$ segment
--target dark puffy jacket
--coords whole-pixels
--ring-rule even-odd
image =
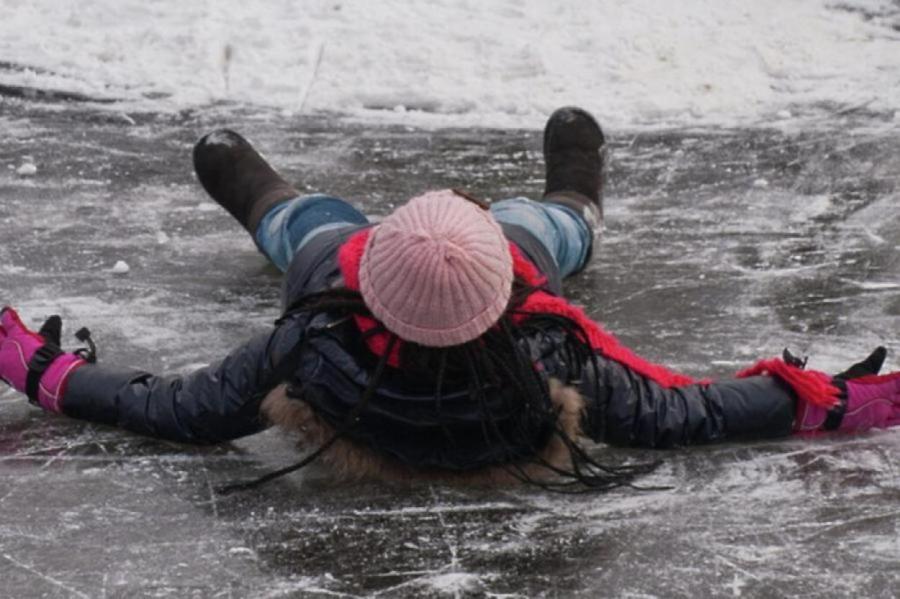
[[[785,436],[791,432],[795,401],[791,389],[771,377],[755,377],[667,389],[618,363],[601,357],[581,365],[568,364],[562,346],[563,333],[549,332],[527,340],[529,353],[541,363],[547,375],[579,388],[586,403],[583,432],[594,440],[611,444],[660,448],[728,440]],[[82,367],[71,376],[62,409],[70,416],[122,427],[143,434],[185,442],[216,443],[256,433],[266,426],[258,411],[274,369],[310,327],[330,324],[310,322],[310,315],[302,314],[284,319],[273,331],[258,335],[230,353],[225,359],[185,376],[158,376],[142,371],[103,364]],[[358,227],[320,233],[294,257],[283,283],[283,301],[286,306],[304,294],[341,283],[336,250]],[[329,389],[338,403],[355,401],[367,371],[349,348],[339,343],[328,343],[304,354],[294,373],[294,379],[313,379],[324,388]],[[524,229],[504,225],[504,232],[548,278],[548,290],[560,293],[559,272],[541,245]],[[416,463],[415,445],[393,445],[388,438],[380,448],[407,462]],[[402,387],[378,390],[415,404],[415,392],[405,392]],[[382,442],[377,437],[370,441],[376,445]]]

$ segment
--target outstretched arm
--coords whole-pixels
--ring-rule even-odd
[[[578,308],[561,298],[539,290],[531,294],[517,310],[524,315],[552,314],[558,328],[551,331],[537,320],[531,325],[539,332],[530,342],[532,356],[549,375],[563,381],[577,380],[587,404],[584,432],[596,441],[658,448],[744,438],[784,437],[792,432],[856,431],[900,425],[900,372],[876,377],[885,356],[881,347],[864,361],[835,376],[805,368],[805,364],[786,353],[783,359],[766,359],[737,374],[738,379],[719,382],[697,381],[640,358]]]
[[[585,431],[592,439],[612,444],[660,448],[742,439],[761,439],[831,431],[854,432],[900,425],[900,373],[877,376],[886,353],[879,347],[869,358],[832,377],[813,371],[804,371],[786,355],[786,360],[765,360],[755,370],[765,371],[761,375],[714,382],[666,386],[614,360],[598,357],[596,370],[589,364],[582,378],[582,393],[587,399]],[[816,398],[814,388],[819,383],[837,390],[832,405],[824,406],[828,398]]]
[[[62,406],[63,413],[73,417],[112,425],[150,436],[191,443],[213,443],[237,438],[259,432],[264,426],[259,417],[260,394],[272,368],[271,353],[278,333],[265,333],[257,336],[233,351],[223,360],[183,376],[159,376],[144,371],[105,365],[88,365],[73,372]]]
[[[259,407],[274,367],[299,338],[302,328],[295,320],[286,322],[272,332],[258,335],[231,352],[224,360],[183,376],[158,376],[145,371],[108,365],[88,364],[71,354],[60,353],[43,375],[34,401],[46,409],[82,419],[113,425],[146,435],[191,443],[216,443],[256,433],[266,425],[259,419]],[[58,340],[49,340],[25,327],[11,309],[4,312],[0,349],[0,371],[11,384],[22,391],[35,355],[39,355],[43,346],[58,346]]]
[[[599,370],[594,377],[590,375],[593,369],[589,367],[582,378],[582,393],[587,401],[585,433],[594,440],[617,445],[663,448],[744,439],[757,439],[788,436],[792,430],[796,401],[792,390],[775,378],[763,376],[670,388],[665,387],[616,362],[600,357],[598,361]]]

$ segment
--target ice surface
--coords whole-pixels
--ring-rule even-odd
[[[278,276],[228,215],[206,199],[190,173],[190,144],[213,127],[232,126],[250,135],[302,190],[342,194],[376,217],[422,189],[455,185],[489,198],[541,193],[540,136],[523,130],[425,130],[353,124],[539,128],[557,105],[581,103],[613,127],[606,233],[586,273],[568,284],[567,292],[640,353],[696,375],[724,376],[787,345],[817,368],[835,371],[884,342],[890,349],[889,365],[900,368],[900,188],[900,5],[894,0],[635,1],[370,2],[363,0],[236,2],[0,0],[0,303],[13,303],[35,327],[51,312],[64,315],[68,334],[90,325],[105,361],[176,373],[202,366],[273,321],[277,314]],[[645,484],[671,486],[671,491],[620,491],[600,497],[560,497],[533,491],[330,484],[314,469],[251,493],[221,498],[212,488],[290,463],[298,453],[274,431],[212,449],[189,448],[43,414],[10,390],[0,392],[0,597],[584,596],[589,597],[895,597],[900,586],[900,433],[728,445],[664,453],[593,449],[605,461],[665,458],[665,465]],[[110,265],[122,263],[132,275],[111,277]]]
[[[0,390],[0,595],[14,597],[257,597],[378,596],[791,597],[894,597],[900,585],[900,433],[734,444],[661,453],[594,448],[595,457],[610,461],[664,458],[665,464],[644,484],[672,486],[668,491],[623,490],[601,496],[562,497],[531,490],[457,489],[437,486],[333,485],[314,469],[248,493],[219,497],[212,488],[292,463],[298,454],[288,441],[272,431],[217,448],[190,448],[41,413],[17,393]],[[226,124],[248,134],[303,190],[339,193],[376,215],[427,187],[458,186],[490,198],[541,193],[540,135],[532,131],[427,131],[353,125],[265,112],[217,109],[171,115],[134,115],[133,124],[108,111],[0,100],[0,302],[10,302],[35,327],[50,313],[62,313],[68,337],[83,324],[91,328],[103,361],[177,373],[214,360],[276,319],[279,276],[225,211],[199,210],[207,201],[190,171],[190,147],[202,133]],[[900,132],[869,116],[846,113],[799,130],[608,130],[612,146],[605,234],[586,273],[568,284],[566,292],[640,353],[696,375],[723,376],[789,345],[815,367],[835,371],[884,342],[889,349],[888,367],[900,368],[900,290],[883,284],[900,281]],[[19,165],[26,154],[45,167],[27,180],[3,165]],[[133,266],[128,278],[102,274],[118,259]]]
[[[540,127],[544,117],[561,104],[580,104],[596,112],[607,125],[624,126],[764,124],[775,120],[782,126],[845,110],[865,110],[893,116],[900,108],[900,6],[893,0],[753,0],[636,0],[569,0],[563,3],[540,0],[443,1],[295,0],[188,2],[180,0],[102,0],[79,2],[0,0],[0,89],[33,98],[53,97],[109,103],[111,110],[174,111],[226,102],[275,107],[289,113],[340,113],[382,122],[418,125]]]

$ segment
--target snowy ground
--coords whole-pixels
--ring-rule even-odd
[[[104,360],[178,373],[214,359],[277,317],[279,276],[227,214],[204,197],[190,170],[190,147],[199,134],[224,123],[247,132],[302,189],[332,191],[379,215],[425,187],[462,186],[488,198],[541,193],[540,126],[556,105],[580,102],[608,124],[612,150],[605,237],[586,273],[566,286],[569,294],[640,353],[695,375],[722,376],[788,345],[820,369],[836,371],[882,342],[891,349],[888,366],[900,369],[900,5],[891,1],[628,2],[367,2],[357,0],[270,2],[0,1],[0,302],[16,305],[32,325],[54,311],[64,315],[69,333],[86,324],[94,331]],[[274,431],[214,449],[189,448],[39,413],[17,393],[0,392],[0,597],[600,596],[605,597],[895,597],[900,584],[900,431],[820,440],[747,443],[665,452],[665,466],[648,481],[674,490],[566,498],[539,492],[329,485],[314,469],[250,493],[219,498],[211,488],[293,462],[297,452]],[[646,459],[660,454],[595,448],[603,459]]]

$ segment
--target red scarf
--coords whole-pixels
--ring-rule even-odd
[[[529,313],[550,313],[568,318],[584,330],[590,347],[606,358],[614,361],[666,388],[680,387],[696,384],[710,384],[709,380],[699,381],[689,376],[673,372],[665,367],[645,360],[624,346],[611,334],[606,331],[580,308],[560,297],[539,289],[531,294],[516,310],[522,313],[513,319],[523,321]],[[739,378],[763,374],[773,375],[791,386],[801,399],[820,406],[829,407],[835,405],[840,390],[831,383],[831,377],[819,372],[802,370],[777,359],[761,361],[738,374]],[[370,229],[365,229],[351,236],[339,249],[338,260],[346,288],[359,291],[359,268]],[[514,244],[510,243],[514,276],[531,286],[542,287],[547,280]],[[387,348],[389,336],[386,332],[371,334],[367,339],[368,346],[377,355],[383,355]],[[355,320],[361,332],[367,333],[379,325],[372,317],[356,316]],[[400,344],[396,342],[388,361],[389,366],[400,367]]]

